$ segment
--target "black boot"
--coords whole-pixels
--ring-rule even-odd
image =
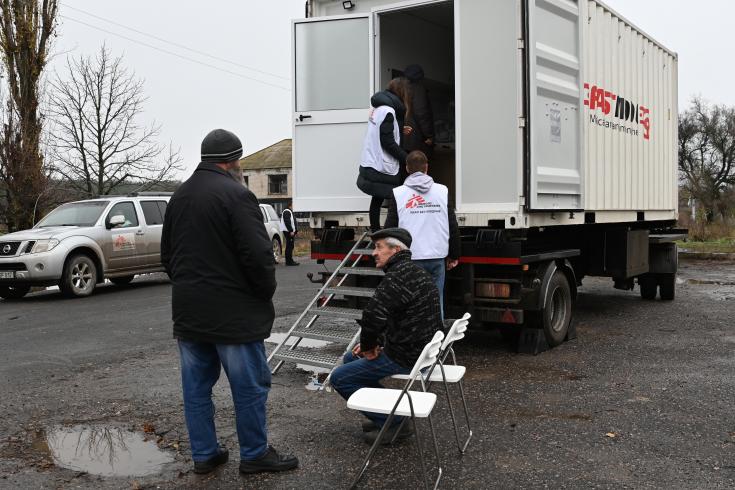
[[[201,474],[211,473],[216,467],[226,463],[229,457],[229,453],[227,449],[220,446],[218,449],[218,454],[205,461],[198,462],[194,462],[194,473]]]
[[[241,461],[239,468],[240,473],[249,474],[263,472],[277,472],[290,470],[298,467],[298,460],[295,456],[289,455],[279,455],[272,446],[268,446],[268,449],[264,456],[256,460],[250,461]]]

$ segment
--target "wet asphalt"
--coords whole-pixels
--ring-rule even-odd
[[[683,262],[676,302],[642,301],[636,292],[615,291],[609,279],[585,279],[575,310],[578,339],[537,356],[517,355],[496,331],[476,331],[456,346],[458,361],[468,367],[465,384],[474,435],[465,456],[458,455],[442,391],[435,412],[443,471],[442,488],[735,488],[735,422],[732,415],[735,366],[735,263]],[[170,323],[170,286],[164,276],[137,278],[129,288],[103,287],[91,298],[69,301],[52,291],[33,294],[21,301],[0,301],[0,488],[346,488],[368,449],[361,439],[360,420],[336,394],[306,390],[311,374],[287,364],[274,378],[268,408],[270,439],[275,448],[298,455],[302,467],[290,473],[241,477],[237,471],[237,442],[229,390],[224,376],[214,389],[220,440],[230,448],[232,460],[220,470],[203,477],[192,474],[181,408],[178,361]],[[175,459],[155,474],[142,477],[103,477],[56,466],[46,437],[60,428],[81,426],[119,428],[139,432]],[[416,449],[411,439],[378,452],[360,488],[420,488]],[[274,332],[286,331],[317,288],[306,280],[305,273],[324,269],[305,258],[301,267],[278,268],[279,287],[275,300],[277,316]],[[427,425],[419,423],[419,432],[428,437]]]

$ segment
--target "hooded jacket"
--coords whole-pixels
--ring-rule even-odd
[[[380,127],[380,142],[382,147],[387,153],[396,158],[401,166],[404,166],[407,154],[401,147],[400,142],[396,142],[394,136],[394,128],[393,124],[394,120],[392,114],[387,114]],[[406,107],[397,95],[387,90],[374,94],[371,99],[371,106],[375,108],[386,105],[395,110],[399,131],[401,134],[405,121]]]
[[[174,325],[174,337],[190,341],[229,344],[246,343],[263,340],[269,336],[274,318],[274,307],[271,300],[276,288],[275,267],[271,243],[265,231],[258,202],[254,195],[226,172],[213,163],[201,163],[191,177],[176,190],[167,207],[162,233],[161,248],[162,262],[172,281],[172,313]]]
[[[426,139],[434,139],[434,124],[433,113],[427,89],[423,83],[424,75],[423,69],[418,65],[411,65],[406,68],[404,73],[410,82],[411,98],[411,114],[406,120],[406,124],[414,129],[412,133],[404,138],[402,142],[402,147],[409,153],[415,150],[420,150],[427,154],[431,151],[431,147],[425,143]]]
[[[461,238],[452,200],[447,199],[447,216],[449,233],[448,248],[448,258],[455,260],[459,259],[461,252]],[[425,196],[435,184],[433,178],[428,175],[421,172],[416,172],[406,178],[403,186],[411,190],[421,196]],[[385,224],[386,228],[396,227],[411,228],[408,224],[400,222],[396,199],[389,200],[388,213]],[[421,214],[417,216],[427,216]]]
[[[379,339],[384,338],[384,352],[389,358],[403,367],[412,368],[426,344],[431,340],[436,331],[442,328],[442,324],[438,291],[431,277],[427,272],[411,261],[411,251],[402,250],[389,259],[384,269],[386,274],[377,287],[375,293],[363,310],[362,319],[357,321],[361,326],[360,344],[363,351],[371,350],[379,344]]]

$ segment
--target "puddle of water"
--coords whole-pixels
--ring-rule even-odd
[[[46,440],[55,464],[60,467],[102,476],[143,476],[160,473],[164,464],[173,462],[173,456],[159,449],[155,442],[145,440],[143,434],[113,427],[57,427],[48,432]]]
[[[304,338],[299,343],[299,347],[316,348],[323,347],[331,344],[331,342],[319,340],[312,339],[308,339]],[[286,338],[287,334],[285,333],[272,333],[270,337],[264,341],[275,344],[278,344]],[[291,337],[285,344],[289,346],[293,344],[298,338]]]

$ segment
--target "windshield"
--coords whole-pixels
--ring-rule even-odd
[[[50,213],[36,225],[36,228],[59,226],[93,226],[97,221],[108,204],[108,201],[89,201],[85,202],[68,203],[58,207]]]

